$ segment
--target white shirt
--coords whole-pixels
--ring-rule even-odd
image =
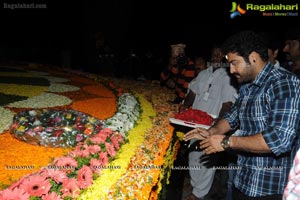
[[[232,102],[234,103],[236,99],[237,93],[236,89],[230,84],[230,78],[225,68],[221,68],[217,69],[213,72],[213,68],[211,66],[205,70],[201,71],[196,78],[191,81],[189,85],[189,90],[193,91],[196,95],[195,99],[193,103],[192,108],[204,111],[215,117],[218,117],[223,103],[228,102]]]

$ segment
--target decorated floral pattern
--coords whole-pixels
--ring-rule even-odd
[[[52,107],[68,105],[72,103],[72,100],[64,96],[50,93],[43,93],[41,94],[33,97],[26,100],[16,102],[8,104],[7,107],[18,108],[39,108]]]
[[[105,119],[105,123],[110,129],[119,131],[125,136],[128,131],[134,127],[135,122],[138,118],[141,111],[140,106],[140,105],[135,97],[128,93],[124,93],[119,99],[118,104],[118,110],[117,114],[110,118],[106,120]]]
[[[24,177],[6,189],[0,192],[0,199],[10,199],[14,198],[21,199],[37,198],[42,199],[56,199],[69,198],[73,199],[79,196],[81,190],[86,188],[91,185],[94,181],[101,173],[110,160],[113,160],[116,155],[116,152],[125,141],[121,134],[114,132],[106,128],[100,131],[84,142],[78,144],[74,150],[65,156],[57,158],[51,163],[37,172]]]
[[[6,109],[0,106],[0,133],[2,133],[4,131],[9,129],[10,124],[12,124],[13,118],[15,113],[14,113],[8,109]]]
[[[37,199],[119,199],[129,198],[134,199],[157,199],[162,187],[160,182],[169,176],[170,168],[174,158],[175,146],[171,147],[172,128],[169,125],[168,119],[176,108],[171,107],[165,102],[174,98],[165,91],[160,91],[160,86],[150,89],[154,86],[150,84],[140,85],[140,83],[129,82],[123,83],[113,79],[114,83],[109,86],[117,85],[126,86],[125,90],[118,88],[114,88],[119,96],[117,111],[113,117],[104,120],[106,125],[111,127],[102,130],[84,141],[77,144],[74,150],[65,156],[56,158],[52,163],[33,174],[24,177],[6,189],[0,192],[0,199],[15,197],[18,199],[28,199],[29,197]],[[89,78],[108,83],[108,81],[98,76],[88,74]],[[129,89],[134,89],[138,99],[128,93],[123,92]],[[82,83],[91,84],[92,80],[88,81],[82,77]],[[153,105],[158,115],[157,117],[151,110]],[[133,124],[123,125],[129,121]],[[36,176],[42,177],[39,180]],[[96,95],[100,94],[91,92]],[[151,102],[151,106],[147,101]],[[35,184],[28,183],[30,181]]]
[[[58,92],[56,93],[64,92],[77,91],[81,89],[75,86],[65,84],[57,83],[51,83],[48,90],[51,92]]]
[[[48,110],[44,109],[42,110],[36,110],[24,111],[19,113],[14,117],[14,121],[10,129],[12,134],[17,138],[31,144],[41,145],[45,146],[54,147],[74,147],[79,142],[81,142],[87,138],[88,136],[100,131],[103,127],[103,122],[85,114],[77,111],[71,110]]]

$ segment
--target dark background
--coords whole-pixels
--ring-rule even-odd
[[[282,36],[285,30],[293,26],[299,26],[299,17],[262,17],[255,13],[239,16],[234,19],[229,19],[229,12],[232,1],[226,0],[203,0],[167,1],[119,0],[95,1],[62,1],[58,2],[38,0],[35,4],[46,4],[47,9],[10,9],[4,8],[4,3],[25,3],[24,1],[2,0],[0,7],[0,21],[1,25],[0,38],[0,55],[2,61],[13,60],[33,61],[58,65],[67,65],[72,68],[90,71],[95,71],[103,66],[98,65],[98,51],[113,53],[119,62],[124,61],[131,51],[135,52],[137,56],[141,56],[150,51],[157,57],[164,58],[168,56],[171,44],[180,43],[187,43],[187,53],[191,55],[209,55],[210,47],[215,43],[220,43],[231,34],[242,29],[253,29],[261,31],[271,31]],[[100,49],[95,47],[95,35],[98,31],[102,33],[103,45]],[[252,0],[258,3],[289,3],[295,3],[297,0],[279,0],[265,1]],[[240,0],[242,5],[246,0]]]

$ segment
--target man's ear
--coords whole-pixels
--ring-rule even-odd
[[[273,55],[275,59],[278,55],[279,51],[279,50],[280,49],[277,49],[273,51]]]
[[[254,51],[250,53],[249,58],[250,63],[256,63],[257,62],[259,57],[258,53],[257,53]]]

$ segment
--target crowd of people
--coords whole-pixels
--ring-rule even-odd
[[[196,59],[190,59],[184,52],[185,44],[172,45],[169,65],[161,73],[161,85],[172,89],[176,95],[176,99],[170,103],[179,104],[179,112],[188,109],[198,109],[208,113],[215,118],[215,122],[209,129],[199,128],[187,130],[184,137],[184,141],[190,141],[190,146],[199,145],[198,150],[190,151],[188,155],[188,165],[192,189],[191,193],[182,199],[189,200],[205,199],[212,185],[216,170],[208,158],[218,159],[218,156],[226,157],[224,165],[228,166],[228,176],[225,177],[228,189],[224,199],[245,200],[252,199],[267,200],[282,199],[286,200],[295,199],[300,199],[300,140],[299,136],[300,126],[300,36],[299,30],[286,31],[285,36],[282,41],[274,40],[270,33],[265,34],[249,30],[239,32],[226,39],[220,47],[214,46],[209,60],[200,59],[201,67],[195,67]],[[284,55],[283,59],[278,57],[279,53]],[[182,57],[186,58],[186,62],[181,62]]]

